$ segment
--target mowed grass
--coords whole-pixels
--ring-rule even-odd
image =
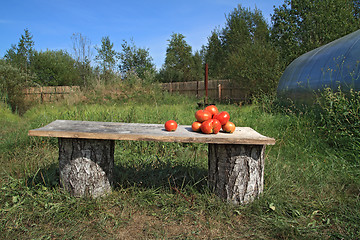
[[[28,111],[21,117],[12,113],[5,105],[1,105],[0,126],[0,161],[1,167],[0,182],[0,239],[310,239],[357,239],[360,235],[360,179],[359,156],[329,146],[316,129],[312,120],[304,116],[264,111],[261,104],[240,107],[228,104],[217,104],[218,109],[230,112],[232,121],[238,126],[250,126],[262,134],[276,139],[276,145],[266,147],[265,188],[260,198],[245,206],[234,206],[219,199],[207,188],[207,144],[201,144],[117,141],[115,149],[115,184],[113,194],[100,199],[73,198],[59,187],[57,140],[52,138],[28,137],[27,131],[47,124],[56,119],[126,122],[161,123],[173,118],[180,124],[189,125],[193,122],[198,100],[165,93],[148,88],[110,94],[108,90],[85,92],[82,97],[57,103],[36,106]]]

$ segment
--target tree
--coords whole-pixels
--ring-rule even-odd
[[[84,36],[80,33],[73,33],[72,37],[71,37],[73,45],[73,52],[74,58],[76,61],[84,63],[91,62],[92,54],[91,41],[85,36]]]
[[[244,90],[246,95],[250,95],[262,92],[272,93],[275,89],[280,75],[280,70],[278,62],[278,55],[275,49],[271,46],[269,32],[269,28],[260,10],[256,9],[253,11],[239,6],[226,16],[226,23],[223,29],[213,31],[211,35],[208,39],[208,45],[204,47],[205,51],[204,55],[205,60],[209,65],[209,75],[213,78],[226,78],[231,79],[233,83],[240,85]]]
[[[33,36],[31,34],[28,29],[25,29],[23,34],[19,40],[19,43],[16,45],[12,45],[10,49],[6,51],[4,58],[10,63],[14,66],[18,67],[22,70],[26,72],[28,69],[30,65],[30,59],[34,52],[34,41],[32,40]]]
[[[80,75],[75,65],[76,61],[65,51],[61,50],[55,51],[47,50],[43,52],[41,51],[39,52],[35,51],[31,59],[31,69],[33,73],[37,75],[35,82],[43,86],[50,86],[79,85],[82,83]]]
[[[272,43],[276,46],[281,55],[284,67],[288,65],[293,60],[300,55],[311,50],[326,44],[332,41],[356,30],[360,28],[359,19],[359,1],[343,0],[285,0],[284,4],[274,9],[274,13],[272,19],[273,26],[271,30]]]
[[[100,64],[104,76],[106,81],[108,81],[111,76],[113,75],[116,63],[118,53],[113,49],[115,44],[111,43],[109,36],[107,36],[102,38],[101,43],[102,43],[100,48],[97,47],[96,49],[98,53],[98,54],[95,58]]]
[[[360,0],[355,0],[353,1],[354,7],[353,13],[355,18],[359,21],[360,21]]]
[[[181,34],[175,33],[171,35],[166,52],[166,56],[164,65],[162,71],[161,69],[161,74],[169,81],[190,81],[195,80],[191,73],[192,61],[193,63],[192,54],[192,50],[191,46],[187,44],[185,40],[185,36]]]
[[[204,68],[203,57],[201,53],[201,51],[197,51],[193,54],[192,58],[191,75],[194,81],[195,80],[202,80],[204,75]]]
[[[220,38],[221,34],[219,29],[215,29],[208,38],[208,43],[205,47],[204,45],[203,48],[204,62],[208,63],[209,69],[209,76],[211,77],[218,78],[216,77],[222,78],[222,76],[224,76],[225,71],[224,66],[225,68],[225,61],[224,56],[225,56],[222,45],[222,42]]]
[[[130,43],[124,40],[122,46],[122,52],[119,54],[120,62],[119,68],[121,72],[125,77],[131,72],[136,74],[139,78],[144,80],[149,75],[154,75],[156,70],[153,61],[152,57],[150,56],[149,49],[141,48],[136,47],[132,39]]]
[[[86,86],[90,79],[92,74],[91,63],[92,58],[93,54],[91,45],[91,41],[85,36],[84,36],[80,33],[74,33],[71,38],[73,43],[73,55],[76,62],[76,65],[79,72],[81,78],[83,82],[83,86]]]
[[[29,107],[30,103],[24,99],[24,95],[22,91],[24,87],[28,87],[33,80],[34,76],[27,73],[21,70],[21,69],[2,59],[0,59],[0,99],[6,101],[11,107],[13,112],[17,111],[20,114],[24,113]]]
[[[32,40],[32,36],[28,29],[25,29],[23,34],[19,40],[18,45],[12,45],[10,49],[7,50],[3,60],[0,60],[0,93],[6,95],[6,101],[11,107],[13,111],[16,111],[21,114],[25,112],[29,106],[29,103],[25,101],[24,96],[22,92],[23,88],[31,85],[33,81],[34,77],[29,70],[30,62],[34,52],[34,41]]]

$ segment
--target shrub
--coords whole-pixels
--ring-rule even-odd
[[[4,61],[0,61],[0,98],[11,106],[13,112],[17,112],[20,114],[24,113],[31,105],[25,101],[24,96],[22,92],[23,88],[30,85],[33,80],[33,76],[24,72],[8,63]]]
[[[43,86],[67,86],[80,85],[84,83],[80,77],[79,71],[76,67],[75,61],[68,52],[61,50],[55,51],[49,50],[43,51],[45,52],[40,51],[40,52],[35,51],[31,59],[31,68],[32,72],[36,74],[37,77],[36,82]]]
[[[294,115],[303,118],[307,118],[307,122],[312,125],[313,131],[317,131],[326,143],[339,152],[345,153],[347,159],[351,159],[360,154],[360,92],[353,89],[346,91],[340,88],[335,91],[329,88],[314,93],[313,98],[307,102],[301,101],[294,101],[289,98],[284,98],[280,96],[274,97],[270,95],[262,95],[257,98],[253,98],[253,102],[264,111],[289,115]]]
[[[338,91],[333,91],[329,87],[317,96],[316,107],[313,115],[316,121],[317,126],[324,134],[325,139],[330,143],[338,147],[344,147],[352,151],[360,152],[360,128],[359,130],[360,122],[360,92],[352,89],[348,92],[344,92],[339,87]]]

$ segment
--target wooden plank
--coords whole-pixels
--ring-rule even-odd
[[[111,140],[131,140],[150,141],[173,142],[204,143],[229,144],[246,144],[269,145],[275,144],[275,139],[264,136],[258,133],[254,130],[248,127],[237,127],[234,133],[232,134],[221,132],[217,134],[205,134],[191,131],[191,125],[179,125],[177,130],[174,132],[165,131],[164,125],[160,124],[125,123],[113,122],[76,121],[69,120],[57,120],[41,128],[30,130],[28,134],[30,136],[57,137],[64,138],[104,139]]]

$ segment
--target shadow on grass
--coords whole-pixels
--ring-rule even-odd
[[[115,175],[114,188],[116,189],[120,187],[124,188],[129,187],[152,188],[174,188],[178,189],[188,186],[199,191],[201,191],[206,188],[207,182],[207,169],[201,168],[194,166],[178,165],[176,166],[166,165],[158,167],[151,167],[149,166],[139,169],[132,167],[127,167],[119,165],[116,165],[114,175]]]
[[[37,171],[34,175],[27,178],[27,183],[28,187],[34,186],[41,185],[48,187],[56,187],[60,185],[59,176],[59,167],[58,163],[53,163],[49,165],[42,168]]]
[[[191,166],[181,165],[173,166],[169,164],[165,164],[161,166],[154,167],[150,166],[146,166],[140,169],[135,167],[127,167],[117,163],[114,168],[114,181],[113,188],[115,191],[120,188],[136,187],[145,189],[162,188],[181,189],[187,186],[200,192],[207,188],[207,169],[196,167],[198,166]],[[27,178],[27,185],[30,187],[40,185],[52,188],[60,186],[59,167],[57,162],[40,169],[32,176]]]

